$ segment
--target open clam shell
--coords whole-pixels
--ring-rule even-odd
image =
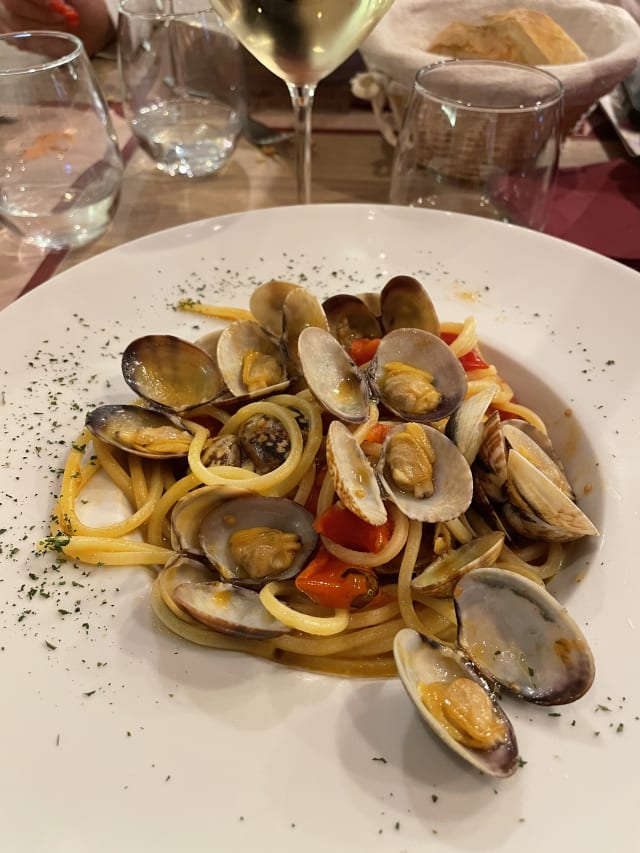
[[[477,568],[462,577],[454,589],[454,601],[459,625],[458,644],[484,676],[524,699],[542,705],[566,704],[580,698],[591,686],[595,673],[593,656],[581,631],[559,602],[542,586],[519,574],[498,568]]]
[[[387,520],[387,512],[383,502],[375,472],[349,429],[339,421],[332,421],[327,431],[326,452],[328,470],[338,495],[348,509],[369,524],[380,525]]]
[[[425,330],[438,337],[440,328],[439,318],[430,297],[420,282],[412,276],[398,275],[390,279],[383,288],[380,295],[381,322],[385,333],[400,328],[415,328]]]
[[[263,605],[256,591],[218,581],[183,583],[175,587],[173,594],[174,601],[196,620],[219,632],[246,639],[269,639],[290,632],[290,629],[272,616]]]
[[[456,584],[464,574],[476,568],[490,566],[494,564],[498,558],[502,549],[505,537],[502,532],[492,532],[473,539],[469,542],[438,557],[434,560],[412,580],[411,587],[424,593],[438,597],[451,595]]]
[[[483,440],[486,413],[498,390],[498,385],[484,389],[464,400],[448,419],[444,433],[454,442],[470,465],[474,462]]]
[[[153,459],[184,458],[188,453],[192,435],[183,422],[176,416],[168,412],[135,405],[103,405],[89,412],[86,417],[86,425],[95,436],[108,444],[138,456]]]
[[[373,339],[382,337],[382,329],[379,321],[366,303],[358,296],[351,294],[337,294],[325,300],[322,304],[323,309],[327,317],[330,332],[340,343],[345,350],[349,351],[354,340],[359,339]]]
[[[303,506],[289,499],[259,495],[254,493],[218,502],[204,517],[199,525],[198,538],[202,551],[223,578],[241,585],[260,586],[274,579],[282,580],[293,577],[302,569],[316,548],[318,536],[313,527],[314,517]]]
[[[598,530],[572,499],[542,471],[520,453],[512,449],[508,452],[507,467],[507,488],[509,499],[523,517],[542,521],[541,530],[548,524],[554,531],[554,538],[558,541],[571,541],[584,536],[597,534]]]
[[[292,290],[301,288],[301,285],[279,280],[271,280],[257,287],[252,291],[249,302],[249,308],[256,321],[271,334],[278,337],[283,333],[283,317],[282,308],[285,299]]]
[[[507,501],[507,448],[502,429],[499,411],[494,411],[488,418],[484,424],[482,438],[473,463],[473,469],[475,481],[489,500],[501,503]]]
[[[136,394],[155,405],[175,412],[181,413],[213,401],[224,390],[224,382],[214,359],[204,350],[195,344],[171,335],[147,335],[134,340],[126,348],[122,357],[122,371],[124,379]]]
[[[388,409],[404,420],[432,422],[445,418],[457,409],[465,397],[467,382],[466,374],[461,364],[448,346],[437,336],[421,329],[401,328],[386,334],[381,341],[376,353],[369,365],[367,372],[374,393]],[[392,391],[387,381],[388,371],[392,364],[402,364],[418,372],[407,375],[406,382],[395,383]],[[423,405],[421,391],[429,391],[429,385],[439,394],[439,400],[433,404]],[[420,373],[431,376],[433,381],[420,380]]]
[[[285,359],[278,342],[271,337],[258,323],[246,320],[233,322],[221,332],[216,347],[217,363],[225,383],[231,394],[238,398],[261,396],[284,389],[288,386]],[[253,369],[247,366],[247,359],[260,360]]]
[[[256,494],[249,490],[230,485],[226,486],[213,485],[199,487],[188,493],[177,501],[171,514],[171,544],[173,549],[198,557],[204,556],[204,552],[199,539],[200,528],[203,520],[209,512],[223,502],[243,496],[251,496]]]
[[[316,398],[325,409],[343,421],[354,423],[363,422],[367,418],[369,410],[369,395],[365,377],[345,351],[337,339],[326,330],[315,327],[308,327],[301,332],[298,343],[298,352],[303,374],[308,386]]]
[[[473,494],[473,481],[470,467],[454,443],[438,430],[426,424],[419,425],[427,437],[435,453],[435,461],[433,465],[433,493],[426,497],[416,497],[414,493],[399,486],[395,480],[393,471],[389,463],[389,447],[394,435],[404,430],[406,425],[402,424],[392,429],[386,436],[376,468],[379,480],[387,496],[411,519],[432,523],[450,520],[459,516],[469,507]]]
[[[508,447],[514,450],[527,459],[559,489],[572,501],[575,501],[575,493],[565,474],[563,466],[549,439],[545,434],[523,421],[506,421],[502,426],[502,431]]]
[[[282,306],[282,335],[281,340],[287,359],[288,371],[293,377],[301,374],[301,367],[299,355],[299,338],[302,331],[308,327],[317,327],[328,331],[328,321],[320,303],[312,293],[304,288],[300,287],[291,290],[284,299]]]
[[[404,628],[397,633],[394,640],[394,656],[400,679],[423,720],[440,740],[462,758],[486,774],[498,777],[508,777],[515,772],[519,760],[517,740],[511,723],[487,685],[478,675],[469,661],[455,650],[422,636],[412,629]],[[447,685],[467,679],[474,684],[476,693],[482,701],[476,704],[482,712],[482,722],[488,717],[500,736],[491,748],[479,748],[465,744],[452,735],[450,727],[440,714],[434,714],[423,700],[420,686]],[[466,710],[466,716],[473,717],[476,706],[470,703]]]

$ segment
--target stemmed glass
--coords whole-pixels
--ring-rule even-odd
[[[317,83],[333,71],[354,52],[391,5],[394,0],[209,0],[238,39],[258,60],[287,84],[293,105],[297,154],[297,197],[299,203],[309,203],[311,194],[311,116]]]

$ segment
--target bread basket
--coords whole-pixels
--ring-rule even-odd
[[[480,23],[485,15],[503,11],[519,6],[546,12],[572,37],[589,58],[586,62],[565,65],[541,66],[559,78],[564,86],[564,115],[561,132],[566,136],[601,97],[609,92],[634,69],[640,59],[640,26],[625,9],[595,0],[523,0],[517,4],[508,0],[464,0],[454,3],[449,0],[395,0],[393,5],[361,47],[361,54],[368,70],[352,79],[352,90],[355,96],[371,101],[382,135],[394,145],[416,72],[422,67],[445,60],[444,56],[428,52],[426,48],[443,28],[453,20],[462,20],[469,23]]]

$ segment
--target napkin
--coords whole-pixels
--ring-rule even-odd
[[[545,232],[615,259],[625,261],[640,261],[640,164],[625,159],[618,159],[587,166],[561,170],[558,174],[558,181],[552,209]]]

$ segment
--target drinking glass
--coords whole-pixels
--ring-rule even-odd
[[[139,143],[160,170],[169,175],[181,175],[191,178],[217,173],[225,166],[234,151],[242,129],[246,107],[244,77],[240,45],[206,0],[123,0],[120,6],[118,28],[118,59],[124,91],[125,110],[132,130]]]
[[[418,70],[402,124],[392,164],[390,199],[392,203],[474,214],[541,230],[546,222],[554,189],[561,139],[563,85],[555,76],[539,68],[481,60],[449,60]]]
[[[94,240],[106,230],[117,207],[123,169],[123,164],[107,108],[80,40],[73,35],[55,32],[22,32],[0,36],[0,222],[29,243],[48,249],[76,248]]]
[[[297,197],[299,202],[308,203],[311,199],[311,115],[317,83],[333,71],[354,52],[391,5],[392,0],[210,0],[229,27],[243,45],[267,68],[286,82],[292,101],[296,139],[297,179]]]

